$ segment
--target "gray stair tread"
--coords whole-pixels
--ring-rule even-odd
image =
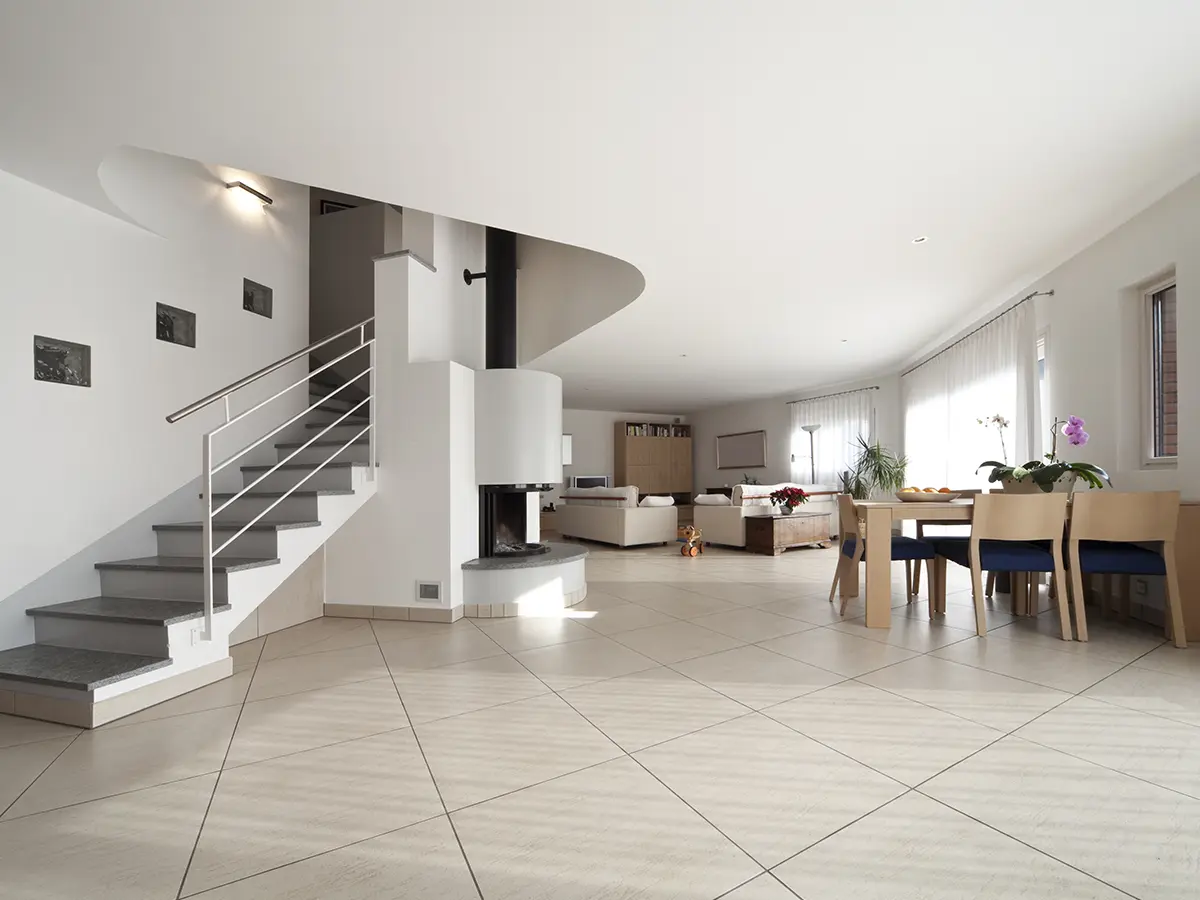
[[[257,522],[249,526],[248,531],[276,531],[317,527],[321,525],[320,521],[312,520],[304,521],[268,522]],[[202,530],[203,522],[183,522],[179,523],[155,524],[152,530],[159,531],[195,531]],[[245,527],[246,522],[231,522],[224,520],[215,520],[214,525],[214,531],[238,531]]]
[[[169,665],[171,659],[77,648],[70,648],[41,644],[35,644],[0,651],[0,678],[84,691],[91,691],[103,686]]]
[[[281,465],[265,465],[241,466],[241,472],[264,472],[272,469],[287,470],[327,468],[342,468],[356,466],[368,466],[367,462],[334,461],[322,464],[318,463],[289,463]]]
[[[144,598],[132,598],[100,596],[27,609],[25,614],[32,616],[87,619],[136,624],[166,625],[202,617],[204,613],[204,603],[196,601]],[[216,604],[213,612],[220,612],[232,608],[227,604]]]
[[[293,491],[289,494],[284,491],[252,491],[242,494],[240,498],[279,499],[286,494],[290,497],[346,496],[356,493],[351,489],[318,489],[314,490],[301,490]],[[238,494],[231,492],[227,493],[214,493],[214,499],[218,500],[235,498]],[[203,500],[203,492],[198,495]]]
[[[302,441],[294,441],[280,442],[273,445],[278,449],[297,449],[303,447],[321,447],[342,446],[346,445],[351,446],[365,446],[369,444],[369,438],[364,436],[351,441],[335,439],[326,440]]]
[[[151,556],[140,558],[96,563],[94,568],[114,570],[203,571],[201,557],[177,557]],[[218,556],[214,559],[213,572],[232,572],[277,564],[281,561],[277,558],[258,558]]]

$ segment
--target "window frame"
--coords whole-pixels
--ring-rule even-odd
[[[1141,318],[1143,337],[1141,343],[1142,401],[1141,405],[1143,410],[1141,436],[1142,469],[1178,468],[1178,456],[1159,456],[1155,454],[1158,368],[1154,302],[1154,296],[1174,286],[1178,298],[1178,286],[1176,274],[1173,272],[1141,288],[1142,299]],[[1178,343],[1178,329],[1176,324],[1176,339]]]

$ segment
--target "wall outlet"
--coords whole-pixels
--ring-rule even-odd
[[[1148,593],[1148,585],[1145,579],[1137,578],[1132,580],[1133,588],[1133,593],[1138,596],[1146,596]]]
[[[418,581],[416,585],[416,602],[421,604],[440,605],[442,601],[442,586],[440,582],[422,582]]]

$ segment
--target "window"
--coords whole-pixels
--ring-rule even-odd
[[[1038,432],[1034,436],[1033,444],[1034,456],[1040,457],[1043,453],[1049,450],[1047,443],[1052,426],[1053,417],[1050,410],[1049,377],[1047,356],[1049,335],[1048,330],[1043,330],[1037,336],[1036,357],[1037,362]]]
[[[840,486],[840,474],[848,469],[857,455],[857,443],[859,436],[870,441],[873,433],[873,387],[862,390],[845,392],[790,404],[792,423],[792,454],[791,479],[795,483]],[[811,436],[805,425],[812,429]]]
[[[1176,297],[1176,286],[1174,281],[1158,285],[1147,292],[1147,310],[1149,318],[1151,414],[1149,444],[1151,461],[1175,461],[1178,451],[1177,437],[1178,427]]]

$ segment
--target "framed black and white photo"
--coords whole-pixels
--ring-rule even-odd
[[[91,387],[91,346],[58,339],[35,335],[34,340],[34,380],[77,386]]]
[[[196,317],[194,313],[162,303],[156,303],[156,338],[161,341],[168,342],[192,348],[196,347]]]
[[[273,308],[273,292],[271,288],[248,279],[244,279],[243,294],[243,309],[267,318],[272,318]]]

